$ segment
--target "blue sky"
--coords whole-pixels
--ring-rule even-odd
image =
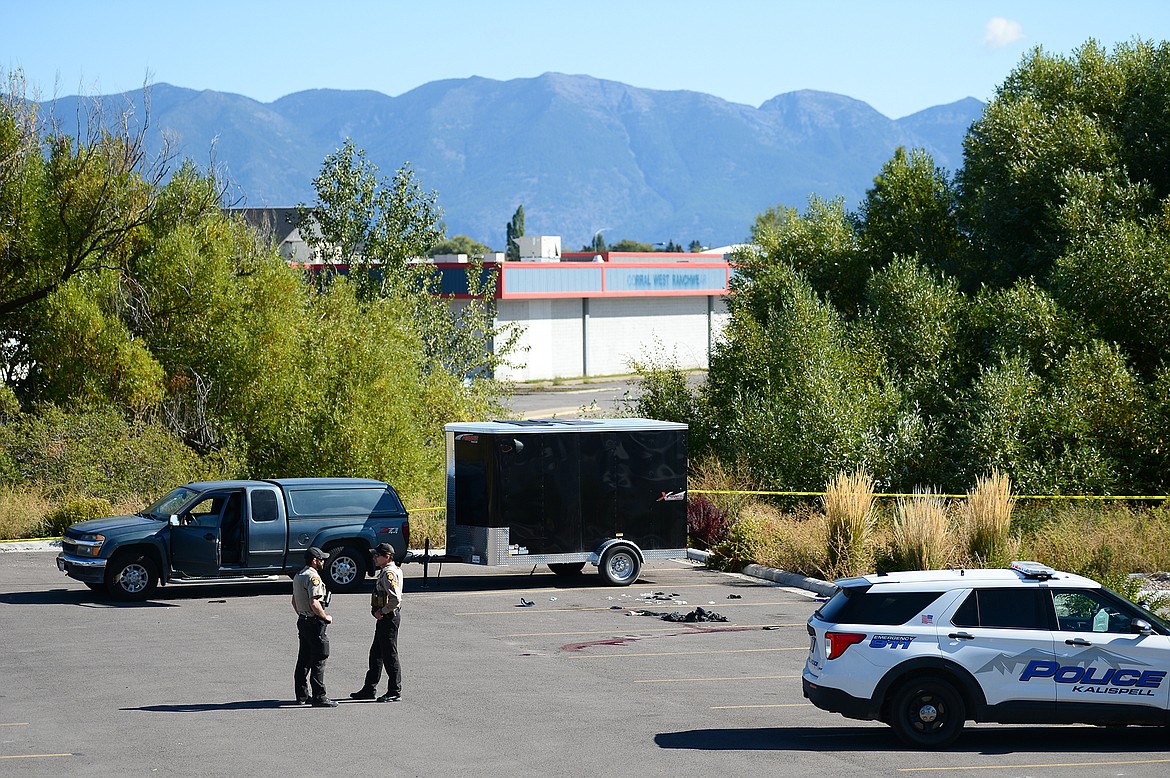
[[[320,2],[249,0],[182,2],[171,0],[0,0],[0,70],[21,69],[40,97],[121,92],[154,83],[238,93],[265,102],[308,88],[369,89],[396,96],[432,80],[478,76],[502,80],[534,77],[548,71],[595,76],[649,89],[702,91],[735,102],[757,105],[776,95],[800,89],[831,91],[863,100],[892,119],[969,96],[986,101],[1032,46],[1064,55],[1091,37],[1108,46],[1135,38],[1170,40],[1170,4],[1162,0],[1029,0],[1025,2],[918,0],[791,2],[784,0],[592,0],[576,3],[559,0],[381,0]]]

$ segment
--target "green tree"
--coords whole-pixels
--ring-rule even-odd
[[[525,217],[522,203],[518,207],[509,223],[506,226],[506,239],[505,260],[516,261],[520,259],[519,248],[517,239],[525,235]]]
[[[111,117],[97,100],[84,101],[78,123],[85,135],[76,138],[66,133],[54,116],[42,121],[28,95],[22,72],[9,73],[0,95],[0,320],[45,298],[76,275],[122,264],[139,229],[160,215],[156,187],[166,174],[173,155],[166,145],[157,157],[149,158],[144,148],[149,116],[134,127],[128,117]]]
[[[385,293],[385,285],[401,282],[415,283],[408,265],[410,260],[426,256],[444,237],[437,192],[423,192],[408,162],[398,169],[393,179],[382,178],[376,165],[369,161],[364,150],[357,148],[348,137],[339,150],[325,158],[320,172],[313,182],[318,202],[312,207],[299,203],[297,221],[313,256],[338,271],[344,266],[363,294]]]
[[[825,472],[863,464],[884,483],[905,490],[928,483],[959,491],[996,466],[1026,493],[1162,493],[1167,486],[1165,428],[1170,421],[1169,319],[1170,315],[1170,179],[1164,153],[1170,146],[1170,45],[1133,42],[1108,53],[1091,41],[1066,58],[1034,50],[1022,60],[965,139],[965,167],[950,181],[923,152],[899,150],[878,174],[858,214],[847,214],[840,201],[811,200],[805,214],[780,206],[761,213],[753,224],[751,246],[737,253],[729,322],[713,354],[703,402],[689,408],[710,430],[719,455],[731,464],[745,464],[770,488],[825,482]],[[686,411],[685,398],[661,380],[663,405]]]
[[[600,254],[609,251],[604,238],[600,231],[594,234],[591,244],[584,245],[581,251],[592,252]]]
[[[866,291],[866,309],[862,317],[883,349],[889,371],[899,382],[909,401],[915,402],[931,415],[945,413],[953,399],[956,387],[961,386],[964,367],[968,360],[964,340],[969,303],[953,279],[938,276],[911,258],[899,257],[872,276]]]
[[[999,364],[1009,357],[1021,357],[1029,369],[1038,375],[1046,375],[1077,346],[1088,341],[1086,330],[1072,313],[1061,305],[1032,279],[1022,279],[1008,289],[984,288],[973,303],[967,336],[972,345],[971,367]]]
[[[1120,208],[1131,218],[1153,215],[1170,191],[1170,177],[1165,172],[1165,149],[1170,142],[1170,125],[1162,109],[1170,100],[1170,80],[1165,76],[1170,50],[1165,42],[1158,45],[1140,41],[1118,45],[1112,54],[1091,40],[1065,58],[1034,49],[1010,75],[965,140],[965,165],[957,176],[961,222],[971,236],[975,253],[969,285],[985,281],[1006,287],[1018,278],[1030,276],[1044,284],[1053,264],[1077,236],[1061,212],[1068,198],[1082,197],[1089,186],[1101,193],[1125,193],[1094,204],[1094,211],[1105,205],[1104,222]]]
[[[486,379],[493,375],[496,367],[512,357],[520,333],[513,324],[496,324],[494,303],[495,271],[487,271],[480,261],[469,262],[467,269],[469,300],[455,307],[440,295],[440,279],[430,264],[408,261],[425,255],[444,238],[436,193],[425,194],[408,166],[403,166],[389,183],[379,178],[377,167],[366,160],[365,153],[347,140],[342,149],[326,158],[314,183],[319,197],[314,207],[297,206],[302,220],[312,217],[320,226],[320,233],[309,240],[312,250],[335,264],[348,264],[348,276],[363,299],[392,298],[417,329],[429,373],[445,373],[460,382],[467,378]],[[520,206],[514,221],[522,234],[524,209]]]
[[[965,458],[967,480],[994,467],[1009,473],[1022,494],[1132,493],[1138,487],[1149,427],[1145,423],[1147,390],[1140,384],[1115,346],[1096,341],[1071,351],[1053,370],[1049,379],[1035,373],[1022,357],[1012,355],[1000,364],[985,367],[960,406],[964,411],[959,445],[968,452]]]
[[[929,154],[918,148],[908,153],[900,146],[890,161],[885,164],[869,190],[859,212],[860,230],[859,241],[872,269],[881,268],[895,257],[918,257],[920,261],[953,274],[957,271],[963,244],[958,228],[955,191],[945,172],[935,166]]]
[[[490,248],[466,235],[459,234],[439,242],[428,252],[429,256],[465,254],[469,257],[481,256],[492,252]]]
[[[828,201],[815,196],[810,198],[806,214],[800,215],[793,209],[770,209],[758,217],[753,228],[752,242],[763,263],[784,262],[803,274],[815,290],[847,316],[854,316],[859,309],[869,272],[865,256],[861,250],[852,219],[845,209],[843,198]]]
[[[1067,310],[1074,311],[1101,336],[1120,345],[1142,374],[1151,379],[1170,353],[1170,246],[1170,204],[1168,200],[1165,212],[1157,217],[1138,221],[1118,219],[1073,245],[1056,259],[1052,275],[1052,294]]]
[[[883,378],[880,352],[856,336],[832,306],[820,298],[800,273],[783,261],[760,261],[749,275],[740,275],[729,303],[731,318],[723,337],[712,354],[703,400],[714,416],[717,454],[726,462],[743,463],[760,482],[782,490],[818,489],[835,473],[864,463],[882,483],[889,483],[894,469],[881,443],[892,435],[903,434],[897,427],[897,397]]]
[[[23,338],[28,371],[17,383],[23,398],[75,407],[117,407],[140,417],[157,408],[164,395],[164,372],[144,341],[134,335],[117,312],[121,297],[116,273],[74,276],[47,298],[31,306],[38,319],[37,326],[26,328]]]
[[[630,239],[622,239],[611,245],[609,251],[614,252],[645,253],[649,253],[654,251],[654,247],[650,244],[634,241]]]

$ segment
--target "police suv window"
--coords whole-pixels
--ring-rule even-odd
[[[1157,632],[1165,634],[1164,625],[1155,617],[1125,603],[1103,591],[1091,590],[1065,590],[1052,593],[1059,630],[1066,631],[1131,634],[1133,630],[1132,623],[1135,618],[1143,619]]]
[[[894,626],[904,624],[925,609],[940,596],[942,592],[902,592],[898,593],[865,591],[857,589],[843,589],[820,609],[820,618],[826,621],[849,624]]]
[[[951,621],[955,626],[1018,629],[1050,629],[1046,603],[1040,591],[1031,589],[1007,589],[997,588],[972,591],[953,615]]]

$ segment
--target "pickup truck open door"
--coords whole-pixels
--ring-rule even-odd
[[[266,569],[281,570],[284,564],[285,550],[288,542],[287,518],[285,514],[284,501],[276,487],[262,487],[249,490],[249,508],[246,525],[246,539],[244,555],[244,564],[251,569]]]
[[[191,576],[215,576],[221,568],[221,531],[226,514],[234,510],[237,523],[241,506],[242,492],[215,491],[208,494],[172,520],[170,537],[172,565],[175,570]],[[231,522],[232,516],[226,516]]]

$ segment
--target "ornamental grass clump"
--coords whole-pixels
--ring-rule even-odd
[[[868,572],[872,565],[871,539],[876,525],[874,509],[874,479],[860,467],[851,473],[839,472],[829,483],[822,501],[827,527],[827,539],[829,566],[834,575],[847,576]]]
[[[946,503],[942,496],[930,490],[916,490],[911,498],[898,498],[896,508],[893,537],[894,555],[901,567],[907,570],[919,570],[938,569],[946,566],[950,556],[950,543],[948,537],[948,520]]]
[[[978,565],[984,567],[1005,567],[1009,562],[1013,551],[1010,535],[1012,514],[1016,500],[1012,497],[1010,478],[994,468],[989,476],[977,478],[974,489],[968,492],[964,510],[964,520],[968,552]]]

